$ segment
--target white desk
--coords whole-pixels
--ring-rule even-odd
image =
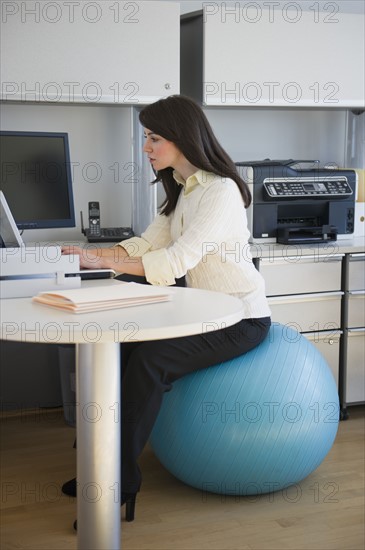
[[[1,324],[1,339],[55,344],[66,343],[75,343],[77,348],[76,400],[77,404],[77,471],[78,491],[77,508],[78,530],[78,548],[84,550],[117,550],[121,548],[120,471],[120,342],[151,340],[182,336],[212,331],[235,324],[242,318],[242,304],[240,300],[223,294],[200,290],[174,287],[168,289],[173,295],[172,301],[163,303],[88,314],[76,315],[32,303],[30,298],[7,299],[0,302]],[[99,281],[91,284],[119,284],[113,281],[104,282]]]

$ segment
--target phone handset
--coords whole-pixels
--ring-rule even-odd
[[[91,236],[95,236],[100,235],[101,231],[100,220],[100,206],[99,202],[95,201],[88,202],[89,233]]]

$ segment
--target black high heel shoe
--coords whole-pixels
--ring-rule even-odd
[[[77,483],[76,478],[74,478],[64,483],[61,488],[62,493],[68,496],[76,497],[77,495]]]
[[[136,493],[122,493],[121,502],[121,506],[126,505],[125,520],[128,522],[134,521],[135,515],[135,513]],[[77,532],[77,521],[76,519],[73,525],[74,528]]]
[[[128,522],[134,521],[135,515],[135,513],[136,493],[122,493],[121,506],[126,503],[126,507],[125,520]]]

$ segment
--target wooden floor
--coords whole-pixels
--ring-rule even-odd
[[[341,423],[335,444],[323,463],[313,474],[292,489],[268,495],[238,499],[211,495],[204,499],[200,492],[182,484],[162,468],[149,448],[144,452],[141,463],[144,476],[144,485],[137,501],[136,520],[132,523],[122,522],[123,550],[170,550],[174,549],[189,550],[281,549],[300,550],[364,550],[364,407],[350,408],[350,419]],[[1,550],[55,550],[76,549],[76,536],[72,528],[76,507],[76,500],[62,495],[60,485],[75,474],[74,430],[65,424],[61,410],[55,410],[1,418]]]

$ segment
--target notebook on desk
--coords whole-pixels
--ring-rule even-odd
[[[4,193],[0,190],[0,248],[16,248],[25,247],[25,244],[20,233],[5,197]],[[74,277],[79,276],[83,280],[113,278],[116,276],[116,272],[110,269],[80,269],[79,271],[66,274],[66,277]]]

